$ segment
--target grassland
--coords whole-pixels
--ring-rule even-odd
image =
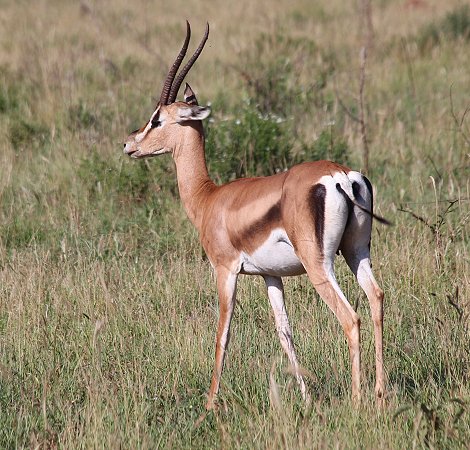
[[[197,238],[180,205],[171,158],[132,162],[121,153],[124,136],[145,122],[184,34],[184,19],[190,19],[196,41],[207,20],[211,25],[210,43],[188,78],[203,104],[212,103],[213,115],[206,125],[208,164],[213,178],[221,182],[238,176],[273,173],[299,161],[330,157],[362,169],[362,138],[358,123],[359,65],[365,25],[355,2],[317,0],[212,2],[124,2],[0,1],[0,448],[469,448],[470,436],[470,115],[463,115],[470,104],[470,11],[461,1],[377,1],[372,7],[373,34],[367,61],[364,97],[376,211],[394,221],[394,227],[374,226],[372,251],[374,271],[385,292],[385,361],[387,389],[386,408],[378,413],[373,400],[373,338],[367,301],[340,259],[336,269],[341,287],[362,316],[364,402],[358,410],[349,403],[350,371],[345,339],[337,322],[304,276],[285,280],[295,343],[314,399],[306,410],[277,339],[262,279],[242,278],[218,409],[199,424],[213,361],[214,334],[218,312],[214,280]]]

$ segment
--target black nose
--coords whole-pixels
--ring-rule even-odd
[[[126,148],[126,143],[125,144],[124,142],[123,147]]]

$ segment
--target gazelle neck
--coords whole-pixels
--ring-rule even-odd
[[[180,196],[184,207],[189,218],[199,231],[202,220],[207,198],[216,187],[210,178],[208,172],[205,159],[204,134],[202,122],[189,122],[183,126],[183,130],[181,138],[173,153],[173,157],[175,162],[177,173],[177,179]]]

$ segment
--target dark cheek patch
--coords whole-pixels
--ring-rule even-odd
[[[323,184],[316,184],[310,189],[309,198],[309,205],[314,225],[315,231],[315,235],[321,254],[323,254],[323,243],[325,220],[325,210],[326,188]]]

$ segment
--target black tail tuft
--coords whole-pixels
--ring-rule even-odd
[[[393,223],[386,219],[380,216],[379,216],[372,212],[368,210],[364,207],[358,204],[357,202],[353,201],[353,204],[369,215],[380,223],[388,226],[392,226],[394,224]]]
[[[381,224],[389,226],[393,225],[393,223],[382,217],[377,215],[371,211],[370,211],[358,203],[355,199],[351,199],[338,182],[336,188],[344,197],[348,203],[353,205],[357,207],[376,220]],[[358,183],[354,181],[353,186],[353,195],[357,195],[356,194]],[[363,178],[368,181],[365,177]],[[369,184],[370,186],[370,181]]]

